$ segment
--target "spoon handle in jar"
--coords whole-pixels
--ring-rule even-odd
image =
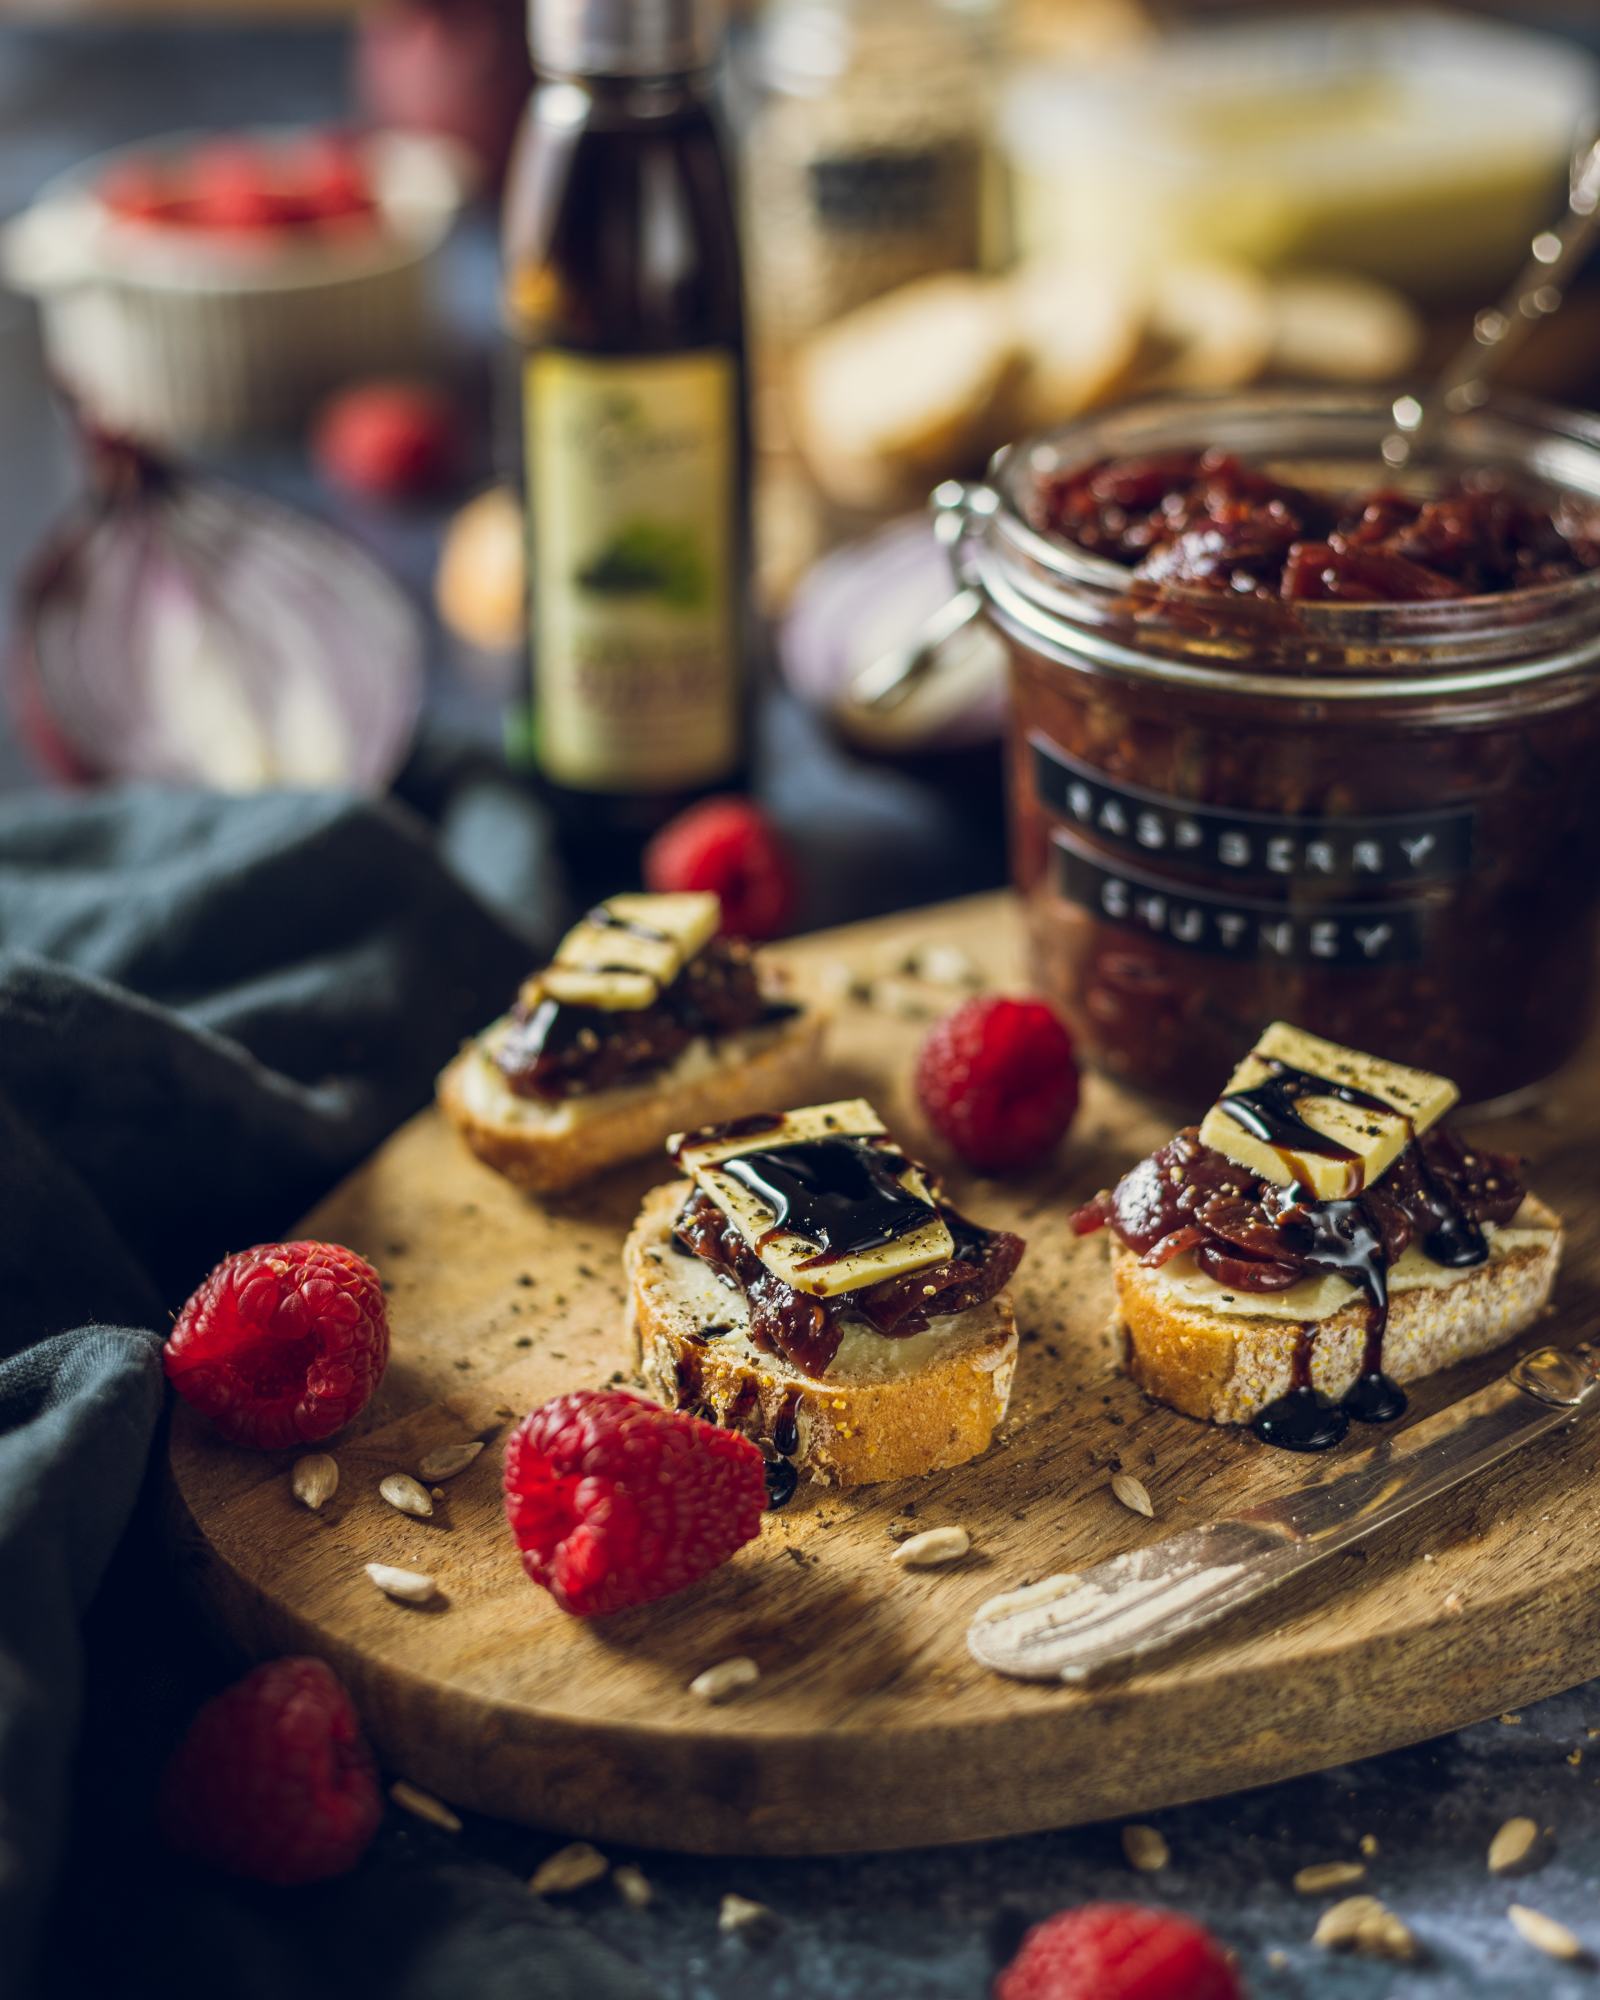
[[[1526,263],[1501,301],[1476,313],[1471,332],[1437,378],[1425,404],[1413,395],[1398,396],[1392,410],[1396,427],[1381,447],[1385,462],[1399,470],[1415,456],[1435,423],[1445,416],[1463,414],[1481,406],[1488,397],[1492,378],[1538,324],[1558,310],[1564,301],[1566,285],[1589,254],[1600,220],[1600,138],[1598,134],[1575,155],[1566,213],[1559,223],[1534,236]]]

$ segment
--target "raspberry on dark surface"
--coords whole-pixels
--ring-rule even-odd
[[[323,477],[335,487],[365,497],[384,499],[418,499],[450,489],[459,475],[462,453],[461,418],[449,396],[424,382],[371,382],[344,390],[324,405],[316,420],[311,441],[312,458]]]
[[[722,903],[722,929],[726,934],[759,941],[780,935],[793,924],[798,904],[799,876],[790,848],[767,815],[751,801],[735,797],[718,797],[695,804],[659,830],[646,848],[643,865],[647,888],[658,893],[696,891],[717,893]]]
[[[559,1396],[530,1412],[512,1432],[505,1453],[504,1482],[508,1522],[529,1576],[575,1617],[599,1617],[676,1593],[721,1565],[758,1532],[767,1497],[763,1454],[747,1439],[681,1411],[669,1411],[627,1391],[581,1391]]]
[[[284,1887],[318,1881],[346,1873],[357,1864],[382,1822],[383,1804],[376,1767],[349,1695],[327,1665],[314,1657],[289,1657],[262,1664],[202,1707],[165,1769],[157,1804],[162,1831],[176,1849],[225,1872]]]
[[[368,1403],[387,1366],[390,1338],[386,1306],[377,1272],[362,1258],[344,1246],[310,1242],[258,1246],[223,1260],[180,1311],[163,1351],[165,1371],[175,1390],[232,1442],[264,1449],[290,1448],[323,1440],[348,1424]]]
[[[1134,1905],[1091,1904],[1057,1913],[1029,1931],[1012,1961],[995,1980],[992,2000],[1247,2000],[1237,1972],[1222,1946],[1196,1922],[1168,1912]]]
[[[934,1026],[925,1039],[916,1066],[915,1083],[920,1104],[934,1130],[968,1166],[986,1173],[1005,1173],[1038,1164],[1055,1148],[1069,1127],[1079,1101],[1079,1075],[1071,1038],[1057,1015],[1043,1001],[980,995]]]

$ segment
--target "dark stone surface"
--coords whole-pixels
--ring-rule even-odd
[[[574,1898],[563,1919],[592,1929],[649,1970],[671,2000],[798,2000],[826,1994],[861,2000],[974,2000],[1025,1923],[1088,1897],[1136,1897],[1198,1914],[1238,1950],[1255,1996],[1541,1996],[1571,2000],[1594,1991],[1592,1976],[1542,1960],[1511,1933],[1503,1911],[1519,1898],[1563,1920],[1600,1947],[1593,1886],[1600,1869],[1600,1738],[1600,1685],[1544,1703],[1517,1723],[1490,1722],[1428,1745],[1255,1794],[1154,1815],[1172,1850],[1172,1867],[1157,1878],[1133,1876],[1109,1827],[941,1852],[833,1861],[763,1862],[638,1855],[658,1894],[649,1911],[629,1912],[605,1886]],[[188,123],[334,118],[344,105],[339,37],[321,29],[267,33],[0,28],[0,213],[19,207],[46,176],[107,144]],[[806,841],[819,883],[809,917],[822,922],[986,885],[1001,875],[992,779],[957,773],[941,785],[844,760],[792,705],[768,703],[764,789]],[[30,313],[0,300],[0,586],[72,487],[70,452],[43,395]],[[1414,1970],[1328,1959],[1308,1944],[1320,1900],[1297,1898],[1289,1880],[1304,1863],[1352,1856],[1365,1833],[1380,1843],[1369,1882],[1413,1927],[1428,1955]],[[1515,1812],[1554,1828],[1552,1857],[1518,1885],[1490,1879],[1483,1861],[1492,1831]],[[461,1846],[482,1867],[524,1877],[555,1842],[515,1829],[472,1823]],[[427,577],[437,520],[349,515],[414,582]],[[493,283],[493,243],[485,229],[466,233],[452,270],[464,330],[484,327]],[[434,713],[473,733],[493,731],[493,702],[440,655],[431,692]],[[784,1925],[764,1948],[717,1936],[717,1901],[731,1889],[771,1905]],[[300,468],[290,458],[241,468],[301,501],[314,497]],[[26,763],[0,730],[0,787],[28,782]],[[385,1840],[436,1849],[445,1837],[397,1818]]]

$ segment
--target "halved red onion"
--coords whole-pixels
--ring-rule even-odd
[[[25,572],[20,588],[9,683],[19,730],[46,767],[71,780],[117,777],[244,791],[274,786],[382,789],[402,763],[415,729],[424,672],[423,624],[404,592],[365,550],[327,525],[242,490],[177,470],[126,441],[91,436],[89,494],[52,533]]]

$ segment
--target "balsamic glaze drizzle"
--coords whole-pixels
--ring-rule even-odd
[[[937,1219],[935,1208],[900,1182],[908,1164],[903,1156],[868,1137],[834,1136],[743,1152],[720,1163],[720,1170],[754,1195],[772,1212],[773,1222],[756,1245],[758,1252],[772,1236],[791,1233],[816,1246],[818,1253],[798,1268],[807,1269],[875,1248],[915,1232]]]
[[[1263,1058],[1272,1073],[1259,1084],[1224,1096],[1220,1104],[1244,1130],[1273,1148],[1295,1179],[1292,1187],[1269,1195],[1274,1220],[1307,1268],[1347,1279],[1367,1299],[1368,1311],[1364,1350],[1356,1379],[1337,1407],[1312,1386],[1315,1329],[1297,1340],[1290,1389],[1258,1413],[1251,1427],[1263,1442],[1298,1451],[1327,1450],[1344,1439],[1351,1420],[1381,1424],[1399,1419],[1407,1407],[1406,1395],[1383,1371],[1383,1354],[1390,1307],[1389,1262],[1385,1241],[1364,1202],[1364,1182],[1359,1154],[1305,1122],[1296,1107],[1303,1098],[1326,1097],[1404,1121],[1407,1148],[1415,1146],[1415,1124],[1402,1109],[1348,1084],[1309,1073],[1274,1058]],[[1432,1226],[1420,1245],[1428,1259],[1447,1268],[1467,1268],[1485,1262],[1489,1248],[1481,1224],[1456,1207],[1417,1153],[1417,1164]],[[1310,1192],[1306,1158],[1347,1161],[1345,1196],[1318,1202]]]
[[[620,916],[602,902],[588,912],[584,921],[597,928],[618,930],[645,941],[664,943],[673,942],[670,934],[640,919]]]

